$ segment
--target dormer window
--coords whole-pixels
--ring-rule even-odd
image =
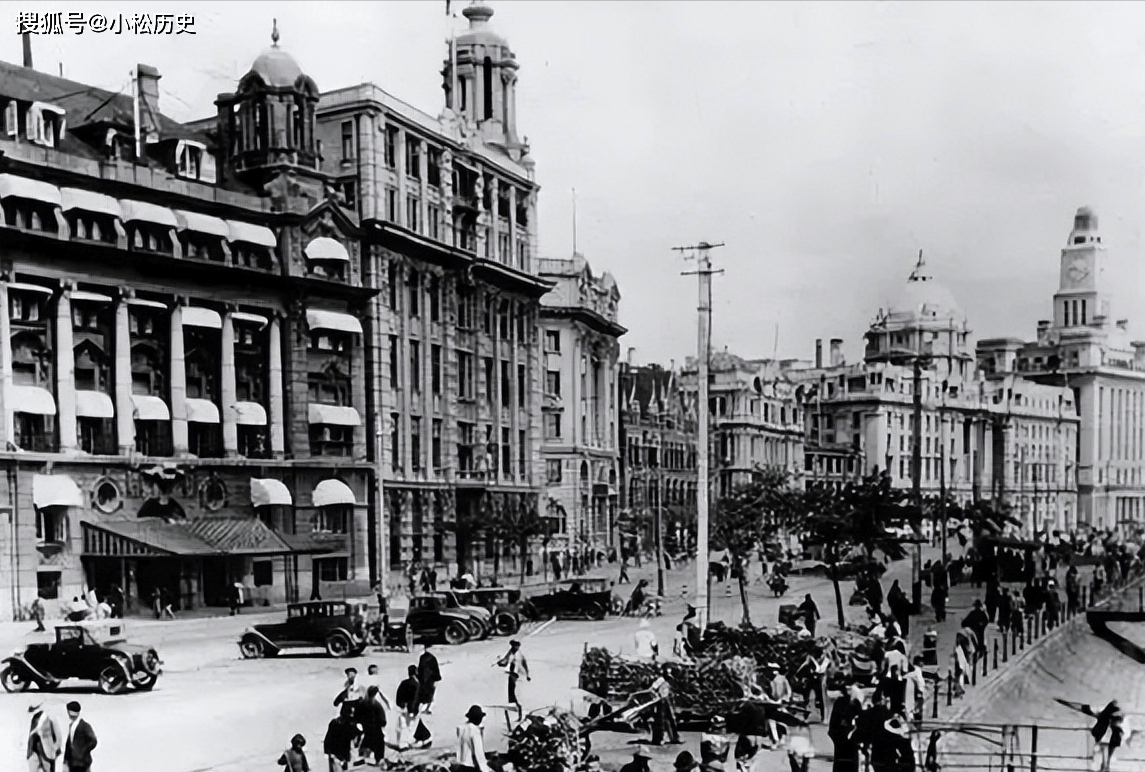
[[[179,176],[185,178],[213,184],[216,182],[216,170],[214,158],[208,151],[204,144],[193,140],[180,140],[176,147],[176,169]]]
[[[42,146],[56,148],[64,136],[66,128],[66,110],[57,106],[40,102],[33,102],[28,108],[25,119],[25,136],[29,141]]]

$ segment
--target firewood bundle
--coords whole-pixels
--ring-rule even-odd
[[[550,708],[544,711],[533,712],[509,734],[507,758],[516,770],[532,772],[571,772],[577,768],[584,754],[584,747],[579,733],[580,723],[572,713],[556,708]]]
[[[755,677],[754,663],[749,658],[729,656],[717,659],[707,659],[697,662],[656,661],[627,658],[612,654],[603,648],[593,648],[586,651],[580,669],[580,688],[598,696],[615,701],[622,701],[635,692],[648,690],[656,679],[663,676],[671,687],[673,704],[678,708],[708,708],[742,699],[747,693],[746,685]]]

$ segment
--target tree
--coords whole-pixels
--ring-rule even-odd
[[[526,575],[529,545],[535,537],[546,537],[547,531],[545,520],[540,516],[535,495],[521,494],[514,500],[506,501],[497,513],[492,524],[493,531],[498,539],[503,540],[515,546],[519,551],[521,563],[521,582],[523,583]]]

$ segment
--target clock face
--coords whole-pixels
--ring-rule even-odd
[[[1078,257],[1073,260],[1068,267],[1066,273],[1068,278],[1073,285],[1078,285],[1085,281],[1089,276],[1090,270],[1086,260],[1084,258]]]

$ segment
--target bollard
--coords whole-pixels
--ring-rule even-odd
[[[939,693],[941,686],[941,677],[935,680],[932,707],[932,718],[937,720],[939,713]]]
[[[974,657],[970,662],[971,670],[971,685],[976,687],[977,683],[977,672],[978,668],[977,653],[976,651]]]
[[[1002,631],[1002,646],[1001,644],[1002,651],[1002,659],[1003,663],[1008,662],[1009,654],[1008,656],[1009,637],[1007,631]]]
[[[1026,631],[1024,636],[1023,647],[1024,648],[1028,639],[1031,643],[1034,639],[1034,616],[1028,616],[1025,620]]]
[[[953,694],[953,673],[948,670],[947,677],[947,698],[946,703],[947,707],[952,706]]]
[[[1038,727],[1036,724],[1031,727],[1031,741],[1030,772],[1037,772],[1038,735]]]
[[[999,644],[998,639],[995,639],[993,649],[993,666],[996,671],[999,665]]]
[[[988,649],[983,651],[981,655],[982,663],[982,677],[985,678],[988,673],[989,657],[989,653]]]

